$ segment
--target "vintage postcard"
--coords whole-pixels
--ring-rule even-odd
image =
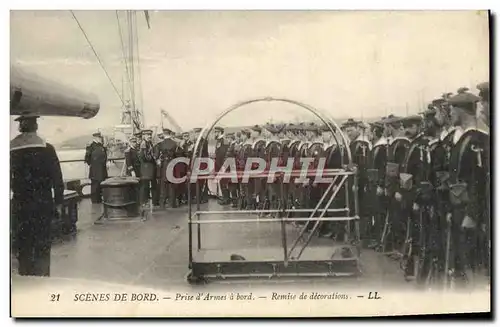
[[[490,12],[484,11],[321,11],[16,10],[10,12],[10,198],[11,316],[22,317],[352,317],[491,312],[490,115]]]

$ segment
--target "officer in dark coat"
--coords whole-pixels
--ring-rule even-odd
[[[231,159],[229,160],[234,160],[236,166],[236,155],[239,150],[239,146],[238,142],[234,133],[229,133],[226,135],[227,149],[226,158]],[[230,179],[228,182],[229,192],[229,196],[232,208],[236,208],[238,203],[239,194],[238,193],[239,187],[238,180],[234,181]]]
[[[490,195],[488,186],[490,169],[489,164],[489,153],[490,149],[488,132],[479,128],[476,115],[477,102],[481,99],[470,93],[463,91],[452,97],[448,101],[451,106],[451,118],[453,125],[457,126],[450,155],[450,176],[449,189],[451,208],[448,233],[449,240],[447,248],[448,254],[447,267],[458,284],[466,281],[469,270],[476,271],[480,268],[489,268],[490,241],[489,236],[489,205],[488,200]]]
[[[274,167],[270,166],[274,160],[277,166],[281,166],[281,150],[282,146],[279,136],[285,126],[281,125],[268,124],[264,126],[270,134],[270,136],[266,144],[265,150],[265,158],[267,165],[267,171]],[[280,177],[274,175],[274,180],[271,181],[267,180],[264,181],[264,185],[266,189],[266,196],[269,209],[274,210],[281,209],[283,204],[282,198]],[[267,216],[277,217],[278,216],[274,213]]]
[[[353,162],[357,167],[357,185],[354,185],[354,181],[351,179],[351,184],[354,190],[357,194],[359,212],[357,213],[360,217],[360,230],[361,238],[366,242],[370,242],[370,232],[372,224],[372,218],[369,212],[369,206],[370,200],[367,193],[368,189],[367,171],[370,161],[372,144],[368,138],[364,134],[364,129],[361,122],[353,122],[347,127],[351,131],[347,133],[351,141],[349,145]],[[350,207],[354,209],[354,197],[351,197],[350,202],[351,202]],[[372,245],[367,243],[366,245]]]
[[[193,197],[196,197],[196,188],[198,187],[200,193],[199,194],[200,197],[199,202],[204,203],[208,202],[208,187],[207,180],[200,178],[195,183],[191,183],[192,188],[191,193]],[[195,158],[209,158],[208,143],[208,139],[202,136],[199,144],[197,149],[193,149],[196,153]],[[193,141],[196,145],[197,140],[202,132],[202,128],[193,128]],[[200,163],[199,169],[203,171],[208,168],[208,163]]]
[[[193,144],[190,139],[190,132],[182,132],[182,139],[179,143],[177,151],[176,157],[182,157],[190,159],[192,154]],[[187,203],[187,188],[189,184],[186,180],[186,183],[178,184],[176,193],[180,204],[184,204]],[[188,164],[184,163],[178,163],[180,176],[182,178],[187,176],[188,168]]]
[[[92,135],[94,139],[90,145],[86,149],[85,160],[84,158],[86,164],[89,165],[89,179],[91,179],[91,197],[92,203],[102,203],[102,195],[101,182],[108,178],[107,165],[107,150],[103,144],[103,139],[101,133],[97,132]]]
[[[140,197],[141,195],[140,203],[144,205],[148,201],[151,192],[151,197],[153,201],[153,205],[158,205],[158,194],[157,190],[156,169],[156,162],[154,154],[154,147],[152,141],[152,130],[142,130],[143,139],[140,145],[139,154],[140,166],[141,184]]]
[[[477,89],[479,90],[479,97],[481,98],[480,102],[481,106],[481,110],[479,114],[483,123],[487,126],[489,127],[490,125],[490,89],[489,82],[484,82],[477,85]]]
[[[169,129],[164,129],[162,133],[166,136],[161,142],[157,144],[156,150],[154,156],[157,160],[157,165],[160,171],[160,206],[163,210],[168,197],[169,206],[173,208],[178,206],[176,194],[176,185],[171,182],[167,177],[167,168],[170,162],[176,157],[178,148],[177,142],[173,138],[174,133]],[[173,175],[179,171],[180,166],[176,165],[171,172]],[[179,175],[174,177],[180,177]]]
[[[223,165],[226,158],[228,147],[228,143],[226,139],[225,141],[224,129],[218,126],[214,128],[214,135],[216,143],[215,150],[215,171],[219,172]],[[229,186],[228,188],[229,180],[227,179],[220,179],[219,182],[221,194],[222,195],[219,200],[219,204],[226,205],[230,203],[229,194]]]
[[[257,209],[258,210],[264,210],[266,198],[266,188],[267,178],[259,177],[251,178],[249,182],[253,183],[254,187],[253,194],[254,192],[253,201]],[[255,126],[251,128],[251,138],[253,142],[252,149],[252,156],[256,158],[260,158],[265,160],[265,154],[266,140],[262,136],[262,128],[256,124]],[[258,164],[254,163],[252,169],[257,169]]]
[[[36,120],[39,116],[27,115],[15,119],[20,122],[19,129],[21,133],[10,142],[11,188],[12,193],[11,212],[14,221],[12,225],[19,263],[19,275],[50,276],[51,231],[51,222],[57,213],[61,218],[63,199],[64,187],[60,164],[54,147],[45,141],[36,134],[38,127]]]
[[[132,175],[136,177],[140,177],[140,168],[139,151],[136,137],[131,137],[129,140],[129,146],[125,151],[125,163],[127,170],[127,175],[130,176]]]
[[[406,222],[406,226],[402,228],[405,232],[405,245],[403,248],[403,266],[405,273],[405,277],[413,279],[419,277],[420,259],[423,259],[426,251],[425,244],[426,229],[422,228],[429,226],[431,219],[431,201],[433,197],[430,181],[431,162],[428,150],[429,139],[424,133],[420,133],[422,124],[422,117],[415,115],[403,119],[403,124],[405,128],[405,134],[411,141],[406,157],[401,168],[399,191],[396,193],[401,195],[402,212],[401,219],[402,224]]]
[[[367,246],[370,248],[376,248],[380,243],[380,239],[383,230],[385,219],[385,210],[386,204],[384,190],[385,168],[387,153],[387,139],[384,135],[384,127],[383,120],[385,117],[381,120],[371,124],[372,145],[373,144],[369,161],[366,171],[367,191],[366,197],[368,201],[369,215],[372,219],[373,223],[371,227],[369,238],[371,239]]]
[[[244,129],[242,132],[242,143],[239,148],[237,155],[237,167],[238,173],[240,177],[240,181],[242,181],[244,171],[246,163],[248,158],[252,156],[252,150],[253,142],[251,139],[251,131],[248,129]],[[238,206],[241,210],[251,210],[255,209],[252,201],[253,185],[251,178],[247,183],[240,182],[239,194],[240,196]]]

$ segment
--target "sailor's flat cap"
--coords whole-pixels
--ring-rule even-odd
[[[447,102],[453,106],[459,107],[464,106],[470,106],[474,104],[479,101],[481,101],[479,97],[471,93],[467,92],[463,92],[451,97]]]
[[[354,120],[353,118],[349,118],[348,120],[344,122],[341,126],[341,128],[353,127],[357,127],[360,126],[361,122],[359,121]]]
[[[483,91],[489,91],[490,88],[489,83],[490,82],[481,82],[483,83],[479,83],[476,87],[478,90]]]
[[[431,104],[430,107],[426,108],[428,109],[420,113],[424,118],[435,116],[436,112],[436,110]]]
[[[256,131],[260,133],[262,132],[262,128],[257,125],[255,125],[252,127],[251,128],[252,131]]]
[[[434,106],[439,106],[446,102],[446,99],[442,98],[438,98],[440,99],[436,99],[432,100],[431,104]]]
[[[490,89],[489,82],[484,82],[477,85],[477,89],[479,90],[479,96],[484,100],[489,101],[490,95]]]
[[[307,127],[306,125],[306,130],[309,131],[313,131],[313,132],[321,130],[320,129],[320,127],[313,122],[311,122]]]
[[[399,122],[401,119],[401,117],[396,116],[392,114],[389,115],[381,120],[380,122],[384,124],[391,124]]]
[[[215,131],[223,132],[224,130],[222,127],[218,126],[217,126],[214,128],[214,132]]]
[[[94,137],[102,137],[102,136],[101,132],[95,132],[91,135]]]
[[[248,137],[251,133],[251,130],[247,128],[245,128],[241,130],[241,131],[242,134],[246,134]]]
[[[198,133],[202,131],[202,128],[193,128],[193,130],[191,130],[195,133]]]
[[[412,115],[405,117],[401,118],[401,122],[405,125],[407,126],[411,124],[417,124],[421,123],[423,119],[422,116],[418,115]]]
[[[152,135],[153,131],[150,129],[145,129],[140,132],[144,135]]]
[[[449,99],[452,95],[453,97],[453,93],[451,92],[447,92],[442,94],[442,98],[446,100],[447,99]]]
[[[174,133],[171,129],[165,128],[162,129],[163,134],[170,135],[174,134]]]
[[[271,133],[273,134],[277,134],[281,132],[284,128],[284,125],[267,124],[263,127]]]
[[[377,121],[373,122],[369,123],[369,124],[372,129],[375,128],[383,128],[384,126],[382,122],[380,121]]]
[[[322,132],[331,132],[330,127],[329,129],[328,125],[324,124],[320,126],[319,129]]]
[[[25,114],[23,114],[15,119],[15,121],[20,121],[18,122],[25,120],[35,120],[39,118],[40,116],[35,114],[27,113]]]

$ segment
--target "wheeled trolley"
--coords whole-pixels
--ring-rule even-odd
[[[356,192],[352,192],[357,182],[357,168],[351,164],[351,156],[346,138],[341,133],[335,122],[315,109],[304,104],[289,99],[261,98],[239,103],[228,109],[202,131],[196,143],[187,178],[189,182],[195,182],[196,198],[196,203],[191,203],[191,188],[188,187],[188,198],[189,268],[187,279],[189,283],[237,278],[280,278],[321,277],[328,278],[353,277],[361,275],[360,262],[360,242],[358,206]],[[329,182],[323,185],[324,191],[314,208],[300,208],[282,205],[279,209],[234,210],[218,206],[213,203],[205,204],[202,211],[200,200],[200,181],[212,179],[230,179],[234,175],[230,173],[225,173],[197,175],[196,182],[191,178],[196,160],[201,156],[201,145],[214,127],[225,115],[244,105],[263,101],[280,101],[300,106],[317,116],[328,128],[333,135],[339,147],[344,151],[338,169],[322,169],[322,178],[329,178]],[[281,187],[283,191],[287,174],[292,178],[314,177],[318,171],[294,169],[286,171],[268,171],[249,175],[249,180],[267,178],[270,172],[279,177]],[[340,224],[345,230],[343,239],[320,238],[316,235],[324,223]],[[267,218],[265,214],[275,214]],[[294,226],[297,222],[301,227]],[[285,192],[280,192],[283,198]]]

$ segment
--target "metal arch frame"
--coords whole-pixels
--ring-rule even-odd
[[[339,143],[335,131],[341,131],[340,127],[335,122],[329,115],[317,109],[307,105],[301,102],[284,98],[263,97],[257,98],[240,102],[230,107],[223,112],[214,120],[212,124],[207,124],[201,132],[195,144],[190,166],[188,172],[190,173],[196,157],[201,155],[201,147],[199,150],[200,143],[203,137],[208,135],[218,122],[228,114],[243,106],[254,103],[261,102],[272,102],[272,101],[289,103],[303,108],[314,114],[318,118],[326,125],[332,133],[335,140]],[[342,143],[346,146],[348,160],[350,165],[352,162],[352,158],[347,139],[343,133],[340,133],[342,139]],[[343,153],[342,155],[342,164],[344,164],[343,159]]]
[[[295,105],[307,110],[321,120],[328,128],[332,134],[335,140],[337,145],[344,145],[345,150],[345,154],[341,150],[341,167],[352,167],[352,156],[347,139],[335,121],[327,114],[315,108],[298,101],[282,98],[262,97],[236,103],[221,113],[217,117],[213,122],[206,125],[201,132],[196,141],[190,164],[188,168],[186,183],[190,186],[191,180],[191,174],[195,163],[195,159],[201,157],[203,149],[202,140],[207,140],[209,134],[219,121],[228,114],[243,106],[254,103],[261,102],[269,102],[274,101],[279,102],[283,102]],[[191,188],[192,187],[188,187],[188,222],[189,244],[189,269],[188,280],[192,281],[198,279],[193,274],[193,248],[192,211]],[[316,221],[315,228],[322,220],[345,220],[349,223],[351,218],[359,219],[357,197],[355,200],[355,216],[337,219],[333,218],[323,218],[324,213],[337,210],[328,209],[328,207],[338,191],[338,189],[332,196],[325,209],[319,209],[323,211],[319,219],[312,218]],[[347,181],[348,175],[354,175],[354,181],[358,180],[356,170],[349,172],[345,170],[342,172],[335,174],[336,176],[345,175],[338,186],[339,190],[342,184]],[[200,191],[198,182],[196,181],[196,213],[200,212]],[[331,271],[331,262],[328,263],[329,271],[321,276],[331,276],[336,274]],[[199,220],[197,224],[198,232],[198,248],[200,245],[200,224]],[[285,242],[284,248],[285,256],[285,269],[287,266],[287,251]],[[217,264],[217,276],[221,275],[220,264]],[[340,136],[341,144],[337,138],[336,131],[340,131]],[[318,208],[312,210],[305,210],[310,211],[317,212]],[[344,159],[347,154],[347,166]],[[321,201],[327,196],[325,192]],[[331,184],[329,189],[334,185],[335,181]],[[346,206],[349,201],[347,196],[346,201]],[[310,238],[308,238],[305,248],[309,242]],[[349,193],[346,186],[346,195]],[[320,261],[321,265],[326,262]],[[276,263],[273,263],[274,270]],[[359,227],[357,233],[359,237]],[[350,210],[345,208],[341,210]],[[357,266],[357,257],[355,260]],[[354,262],[351,260],[345,262]],[[281,223],[284,224],[283,218]],[[303,248],[299,255],[303,252]]]

